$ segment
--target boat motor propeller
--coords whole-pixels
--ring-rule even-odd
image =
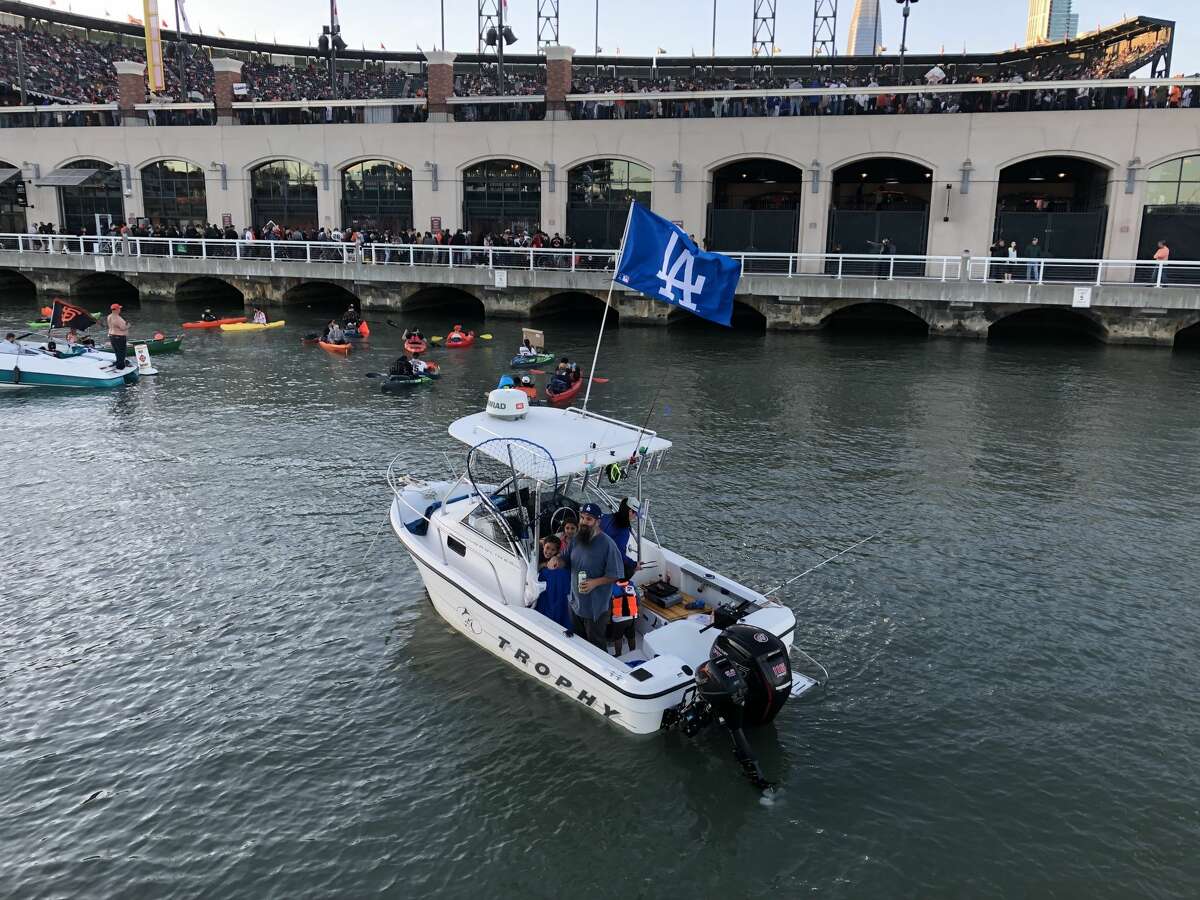
[[[712,646],[709,659],[696,669],[696,687],[685,696],[681,703],[664,714],[663,729],[677,728],[690,738],[715,721],[727,730],[733,743],[733,753],[747,778],[761,791],[774,787],[774,783],[765,778],[743,730],[746,726],[764,725],[772,721],[789,698],[792,674],[786,645],[774,634],[752,625],[733,624],[723,630]]]

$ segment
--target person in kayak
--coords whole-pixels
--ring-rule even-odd
[[[264,311],[256,305],[253,309],[252,323],[262,325],[268,324],[267,317]]]
[[[532,357],[537,355],[536,351],[532,347],[530,341],[526,337],[522,343],[518,350],[518,355],[522,357]]]
[[[418,376],[423,376],[427,373],[428,366],[420,357],[419,353],[414,353],[411,358],[410,364],[414,374]]]
[[[547,387],[547,392],[551,394],[559,394],[569,389],[572,384],[570,369],[561,364],[550,378]]]
[[[346,341],[342,328],[338,324],[336,320],[331,320],[327,326],[323,339],[326,343],[341,344],[345,343]]]
[[[207,322],[212,322],[217,321],[217,316],[212,312],[210,308],[206,308],[200,318],[200,321]]]
[[[356,328],[361,320],[360,315],[356,308],[355,304],[351,303],[343,315],[343,322],[346,328]]]
[[[389,370],[389,374],[394,377],[411,378],[415,376],[414,368],[409,357],[405,354],[400,357],[394,362]]]

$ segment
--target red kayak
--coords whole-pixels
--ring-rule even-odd
[[[427,351],[428,347],[428,343],[422,338],[410,338],[405,341],[404,346],[405,350],[410,353],[423,353]]]
[[[232,317],[222,318],[212,321],[202,321],[186,322],[182,323],[182,327],[186,329],[205,329],[218,328],[223,324],[238,324],[246,322],[247,316],[241,316],[239,317]]]
[[[559,405],[567,403],[579,393],[584,384],[584,380],[581,378],[565,390],[558,393],[551,393],[547,385],[546,393],[547,401],[555,405]]]
[[[458,349],[465,348],[472,346],[475,341],[475,334],[472,330],[468,332],[452,332],[445,338],[445,347]]]

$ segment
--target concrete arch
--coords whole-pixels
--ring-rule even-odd
[[[850,165],[872,159],[897,159],[925,167],[933,173],[936,181],[937,165],[930,160],[911,154],[895,151],[868,151],[844,157],[828,165],[825,169],[830,179],[838,171]],[[802,166],[798,162],[793,164]]]
[[[804,172],[806,177],[811,177],[804,163],[792,157],[776,153],[766,152],[741,151],[709,162],[705,166],[705,175],[710,179],[715,172],[731,164],[752,159],[767,159],[787,164],[795,167]]]
[[[175,287],[175,302],[203,304],[215,308],[228,309],[234,306],[241,307],[245,306],[245,296],[241,289],[223,278],[212,276],[197,276],[180,281]]]
[[[1087,337],[1103,342],[1108,341],[1108,328],[1103,318],[1093,311],[1064,306],[1043,305],[1004,308],[994,311],[999,314],[989,322],[987,338],[1021,337],[1044,340],[1073,335]]]
[[[568,173],[575,168],[586,163],[601,160],[619,160],[640,165],[648,169],[651,173],[652,181],[656,169],[651,163],[628,154],[622,153],[609,153],[595,152],[560,165],[563,173]]]
[[[378,160],[390,163],[398,167],[406,169],[415,175],[416,169],[408,163],[386,154],[379,153],[377,154],[359,154],[339,162],[331,168],[331,177],[334,172],[340,174],[350,167],[361,163]]]
[[[1193,352],[1200,348],[1200,314],[1193,314],[1181,320],[1181,325],[1175,330],[1172,340],[1173,346],[1179,349],[1185,349]]]
[[[362,304],[358,295],[344,284],[332,281],[312,280],[297,281],[283,291],[280,300],[283,305],[298,306],[310,306],[315,305],[328,306],[339,314],[352,302],[361,310]]]
[[[100,309],[107,314],[107,306],[112,303],[119,303],[126,305],[140,302],[140,293],[139,288],[118,274],[94,272],[84,274],[70,283],[70,298],[91,311]]]
[[[996,165],[993,180],[998,181],[1001,172],[1005,169],[1018,164],[1041,158],[1052,157],[1066,157],[1075,158],[1096,164],[1115,171],[1121,163],[1084,150],[1066,150],[1045,149],[1019,155],[1000,162]]]
[[[911,320],[914,328],[920,323],[928,333],[932,324],[929,312],[922,303],[905,300],[846,300],[836,303],[828,304],[819,322],[819,326],[825,328],[844,322],[856,322],[865,327],[887,327]]]
[[[93,153],[79,153],[66,158],[57,163],[53,168],[61,168],[76,162],[87,160],[93,160],[107,164],[111,169],[116,169],[117,166],[101,154]]]
[[[247,176],[256,169],[268,163],[278,161],[289,161],[298,163],[316,171],[312,164],[312,161],[290,154],[280,153],[272,153],[255,159],[248,162],[242,167],[241,172]]]
[[[767,303],[757,298],[745,298],[734,300],[730,326],[734,331],[766,333],[768,321],[767,316],[763,308]],[[723,333],[727,333],[726,327],[694,315],[687,311],[677,307],[671,307],[667,317],[667,326],[702,329],[720,329]]]
[[[604,296],[584,290],[571,290],[552,293],[532,304],[529,310],[529,318],[542,318],[554,316],[603,315],[605,300]],[[621,318],[615,299],[608,315],[608,324],[617,324]]]
[[[501,151],[484,154],[471,159],[457,166],[455,170],[457,178],[461,182],[466,169],[483,162],[494,160],[511,160],[531,167],[537,171],[544,177],[546,173],[541,164],[517,154]]]
[[[7,268],[0,268],[0,295],[17,302],[35,304],[38,295],[37,284],[31,279],[16,270]]]
[[[136,164],[133,168],[133,173],[135,177],[140,177],[140,173],[144,168],[157,162],[176,161],[180,161],[199,168],[202,173],[206,171],[204,164],[180,154],[160,154],[148,158]]]
[[[1156,166],[1179,159],[1200,155],[1200,146],[1195,149],[1183,151],[1178,151],[1172,152],[1164,156],[1149,161],[1142,164],[1143,171],[1147,171]]]
[[[486,316],[487,305],[482,292],[468,285],[432,285],[417,289],[401,299],[400,308],[402,312],[430,311],[445,310],[460,315],[470,309],[469,315],[476,315],[481,319]]]

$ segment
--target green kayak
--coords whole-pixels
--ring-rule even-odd
[[[549,353],[541,353],[531,356],[517,356],[512,358],[511,363],[511,368],[528,368],[543,365],[554,360],[554,355]]]
[[[130,353],[136,344],[145,344],[152,355],[180,352],[183,336],[181,335],[175,338],[165,338],[160,340],[152,339],[141,340],[130,338],[127,342],[127,347]],[[111,347],[104,348],[111,353]]]
[[[396,376],[392,376],[382,382],[381,387],[381,392],[386,393],[394,393],[405,392],[408,388],[419,385],[432,383],[433,379],[426,376],[406,377]]]

